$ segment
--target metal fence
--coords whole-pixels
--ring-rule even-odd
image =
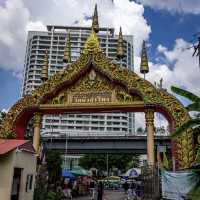
[[[160,186],[160,182],[159,169],[155,166],[151,166],[147,165],[142,168],[142,172],[141,179],[144,190],[144,199],[147,200],[153,200],[160,199],[161,195]]]

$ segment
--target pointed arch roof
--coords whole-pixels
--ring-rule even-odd
[[[34,112],[40,112],[40,105],[45,103],[48,99],[55,95],[64,87],[72,85],[91,67],[103,75],[109,80],[114,83],[122,85],[128,92],[136,91],[142,98],[145,106],[152,106],[156,110],[160,111],[167,115],[171,120],[174,124],[174,127],[179,127],[185,122],[189,120],[189,115],[183,105],[173,96],[166,91],[155,88],[149,81],[145,80],[129,69],[120,67],[119,65],[114,63],[109,59],[105,55],[101,49],[100,50],[98,39],[94,31],[90,35],[79,58],[75,62],[71,64],[64,70],[59,72],[52,76],[45,82],[36,89],[30,95],[26,95],[13,105],[7,114],[5,120],[4,120],[0,129],[0,138],[6,138],[11,132],[15,131],[16,125],[18,120],[20,119],[22,124],[26,122],[26,118],[21,117],[25,112],[31,111],[27,118],[30,118]],[[193,153],[191,153],[192,145],[191,134],[186,134],[180,141],[180,145],[185,148],[189,155]],[[187,159],[192,159],[192,155],[191,158],[187,156],[185,163],[192,163]],[[180,150],[179,154],[183,157],[183,152],[184,151]]]
[[[152,84],[148,81],[143,79],[134,72],[126,68],[121,67],[117,64],[113,63],[110,59],[108,59],[100,48],[98,40],[94,31],[92,31],[86,42],[83,50],[79,58],[75,62],[71,64],[64,70],[59,72],[52,76],[45,82],[32,92],[32,94],[25,96],[12,106],[7,115],[4,124],[9,121],[15,121],[17,116],[25,109],[29,108],[37,108],[41,104],[45,103],[46,100],[52,95],[56,94],[64,85],[66,86],[74,83],[88,68],[92,66],[96,70],[104,75],[113,82],[120,83],[125,87],[127,91],[137,91],[142,97],[145,105],[154,105],[162,107],[171,112],[173,118],[176,119],[176,127],[180,126],[184,121],[189,119],[189,116],[184,107],[175,97],[167,92],[168,91],[158,89]],[[3,137],[3,127],[0,130],[1,137]],[[180,119],[179,116],[183,116]]]

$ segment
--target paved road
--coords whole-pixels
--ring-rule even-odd
[[[104,191],[104,199],[107,200],[123,200],[125,199],[124,194],[123,192],[117,191]],[[84,197],[76,198],[73,200],[90,200],[90,197],[86,196],[88,197]]]

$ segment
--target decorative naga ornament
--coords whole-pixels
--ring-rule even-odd
[[[145,74],[149,72],[148,60],[147,55],[145,43],[145,41],[143,41],[142,49],[141,56],[141,60],[140,71],[143,75],[144,73],[144,80],[145,78]]]
[[[93,18],[92,24],[92,28],[97,34],[99,32],[99,28],[98,17],[97,4],[95,4],[95,8]]]
[[[119,37],[118,37],[117,52],[117,58],[120,59],[124,59],[122,58],[126,55],[124,54],[123,39],[122,30],[120,26]]]
[[[70,33],[69,31],[68,36],[66,42],[66,47],[65,45],[64,53],[63,62],[66,63],[71,63],[71,46],[70,37]]]
[[[46,49],[44,57],[44,59],[43,67],[42,68],[41,79],[44,83],[47,79],[48,81],[48,67],[49,63],[48,56],[48,52]]]

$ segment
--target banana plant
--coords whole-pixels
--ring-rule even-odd
[[[186,105],[186,110],[187,108],[188,112],[193,111],[200,112],[200,97],[186,90],[173,86],[172,85],[171,89],[173,92],[181,96],[186,98],[192,102],[192,103],[187,106]],[[172,138],[175,138],[179,136],[185,132],[188,129],[192,128],[196,128],[200,127],[200,118],[198,117],[191,119],[185,123],[180,127],[172,134]]]

